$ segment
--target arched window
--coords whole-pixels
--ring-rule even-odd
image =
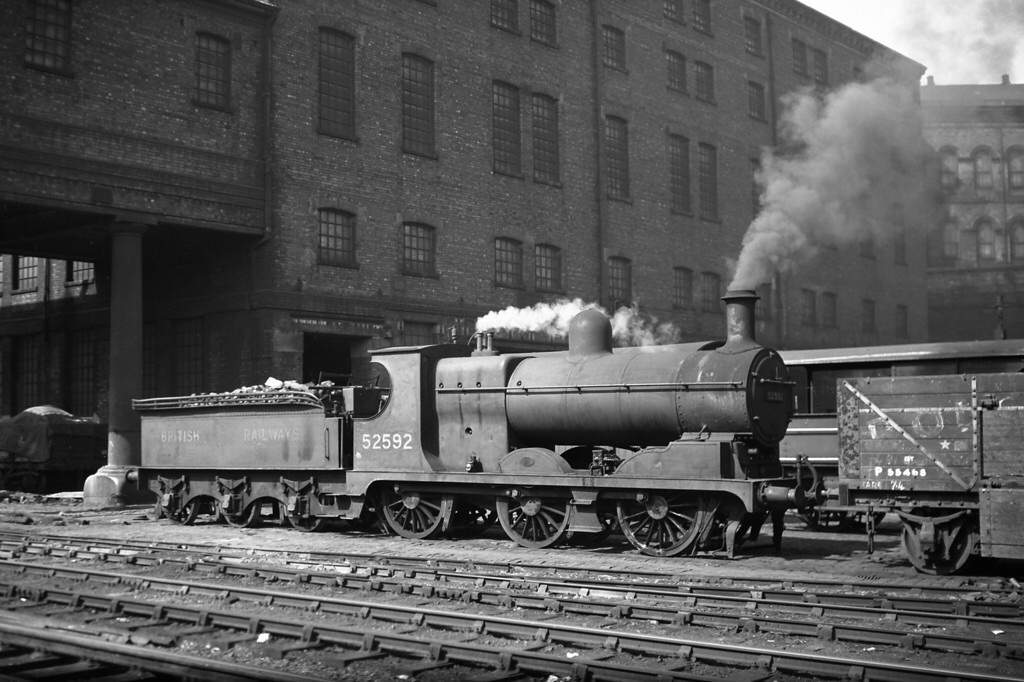
[[[952,190],[956,188],[958,183],[958,167],[959,163],[958,156],[956,149],[951,147],[943,147],[940,151],[941,162],[940,177],[940,183],[942,188],[946,190]]]
[[[955,220],[950,219],[945,224],[943,228],[943,255],[945,260],[950,263],[955,263],[959,256],[960,232],[958,224]]]
[[[974,185],[975,189],[989,189],[993,187],[992,159],[991,152],[986,148],[978,148],[972,156],[973,164]]]
[[[1005,260],[1005,236],[1002,230],[990,218],[982,218],[976,223],[977,247],[977,261],[979,265],[991,265]]]
[[[1024,262],[1024,217],[1017,217],[1011,222],[1009,230],[1011,237],[1011,257],[1014,262]]]
[[[1007,155],[1008,183],[1011,191],[1024,191],[1024,149],[1018,147],[1014,147],[1008,150]]]

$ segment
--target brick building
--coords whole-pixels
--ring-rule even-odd
[[[938,181],[946,197],[947,213],[944,223],[936,225],[929,242],[929,336],[936,340],[959,340],[1024,337],[1024,85],[1014,84],[1004,75],[1000,84],[956,85],[936,85],[931,80],[921,91],[926,136],[938,154],[940,171]]]
[[[0,290],[0,414],[44,401],[112,415],[134,396],[222,390],[275,377],[361,376],[370,347],[468,336],[478,315],[495,308],[572,297],[612,305],[633,303],[643,312],[677,324],[686,339],[721,337],[720,295],[758,198],[752,175],[762,148],[777,142],[779,97],[799,87],[827,89],[858,77],[866,60],[879,57],[908,66],[914,88],[921,67],[793,0],[459,0],[400,0],[384,3],[240,0],[26,0],[0,5],[0,78],[8,95],[0,104]],[[889,256],[860,261],[835,251],[805,270],[777,279],[761,308],[761,338],[785,346],[842,345],[923,337],[922,262],[896,263]],[[895,301],[904,313],[897,324],[884,317],[880,302]],[[880,310],[863,308],[864,292],[875,287]]]

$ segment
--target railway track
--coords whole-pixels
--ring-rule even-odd
[[[462,585],[430,572],[426,578],[407,567],[399,569],[382,565],[346,566],[343,575],[291,566],[243,565],[235,558],[208,555],[201,560],[174,557],[171,551],[78,547],[64,538],[47,552],[41,544],[26,543],[28,561],[0,561],[0,572],[14,577],[2,583],[11,599],[36,599],[40,596],[67,609],[87,606],[104,612],[154,618],[160,603],[118,597],[113,606],[94,593],[81,591],[81,585],[117,586],[131,590],[197,597],[205,604],[250,604],[358,619],[367,622],[470,633],[477,639],[500,639],[494,650],[508,652],[507,639],[538,644],[579,647],[594,652],[575,661],[566,674],[573,675],[584,669],[591,679],[694,679],[675,676],[674,667],[684,666],[686,671],[718,661],[753,671],[771,670],[828,677],[874,679],[998,679],[986,674],[947,669],[925,670],[921,667],[833,656],[816,656],[769,648],[705,642],[678,635],[668,636],[636,632],[634,623],[654,624],[659,631],[686,633],[695,625],[709,625],[743,633],[769,632],[838,641],[900,646],[903,650],[925,648],[965,653],[985,653],[1012,658],[1020,655],[1019,636],[1011,641],[972,634],[952,635],[942,632],[902,631],[890,626],[895,619],[881,613],[881,623],[861,625],[829,621],[813,610],[801,618],[759,615],[759,607],[741,606],[731,614],[720,605],[703,609],[667,605],[616,592],[595,594],[600,588],[586,588],[590,594],[560,594],[549,584],[525,586],[505,576],[506,586],[497,590],[482,584],[479,574],[461,574]],[[223,613],[212,619],[256,636],[263,633],[295,638],[301,643],[322,642],[350,648],[355,645],[348,635],[304,631],[272,620],[272,626],[249,621],[243,625]],[[670,657],[677,666],[657,667],[655,676],[624,677],[611,658],[649,656]],[[533,670],[531,662],[479,654],[493,673]],[[54,564],[67,559],[98,559],[119,564],[117,572]],[[202,571],[211,582],[150,576],[152,570]],[[288,583],[297,589],[285,592],[235,585],[255,578]],[[446,609],[387,603],[387,599],[449,603]],[[423,657],[409,643],[393,645],[398,656]],[[71,587],[55,588],[44,585],[26,590],[28,580],[70,583]],[[211,617],[195,618],[195,613],[175,618],[202,628]],[[353,590],[361,599],[338,598],[338,587]],[[583,618],[584,625],[562,625],[556,621]],[[1019,618],[990,619],[1006,628]],[[530,619],[506,617],[511,608],[521,615],[534,614]],[[567,670],[547,660],[547,671]],[[963,627],[964,615],[953,619]],[[693,598],[676,592],[674,598]]]

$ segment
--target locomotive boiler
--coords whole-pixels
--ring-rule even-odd
[[[744,290],[725,295],[727,331],[724,341],[613,349],[609,318],[594,309],[582,312],[571,322],[566,351],[499,354],[483,335],[475,348],[445,344],[372,350],[372,381],[321,396],[234,394],[140,400],[133,403],[142,416],[143,449],[139,480],[158,494],[160,512],[187,523],[203,510],[215,509],[231,523],[252,524],[271,511],[304,530],[316,529],[327,519],[357,519],[374,509],[385,528],[406,538],[477,534],[496,520],[511,539],[526,547],[545,547],[568,538],[607,533],[615,524],[640,552],[662,556],[706,550],[733,552],[746,527],[808,503],[796,481],[782,477],[777,451],[794,406],[792,384],[779,354],[758,344],[753,337],[755,294]]]

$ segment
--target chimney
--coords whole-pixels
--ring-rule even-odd
[[[726,305],[726,330],[727,336],[726,347],[741,350],[756,345],[755,336],[755,322],[754,309],[759,297],[754,290],[730,290],[721,298]]]
[[[1004,85],[1009,85],[1011,84],[1010,79],[1008,74],[1003,74],[1001,77],[1001,83]]]
[[[934,76],[930,74],[927,78],[926,82],[927,86],[934,86],[935,84]]]

